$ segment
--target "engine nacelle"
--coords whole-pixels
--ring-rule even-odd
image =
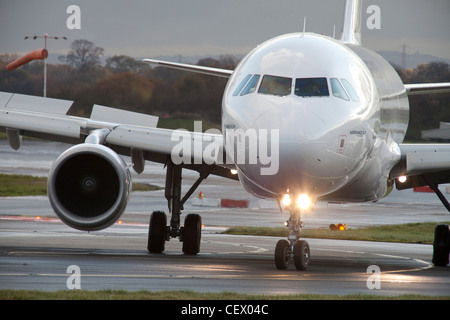
[[[124,211],[128,202],[131,185],[131,175],[124,161],[112,150],[102,145],[97,144],[83,143],[72,147],[65,151],[54,163],[48,179],[48,193],[50,202],[57,216],[65,223],[73,228],[86,231],[91,231],[104,229],[114,224]]]

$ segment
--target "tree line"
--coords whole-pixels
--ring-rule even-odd
[[[226,79],[159,67],[153,68],[148,64],[125,55],[117,55],[106,59],[103,65],[100,60],[105,50],[86,40],[74,40],[67,55],[59,57],[61,64],[47,64],[47,97],[76,101],[69,112],[73,115],[89,117],[93,103],[168,118],[180,118],[200,120],[206,120],[220,125],[222,96],[226,85]],[[439,121],[450,122],[450,94],[410,96],[411,117],[407,140],[420,140],[420,130],[439,127]],[[17,54],[2,54],[0,58],[0,91],[42,96],[43,88],[43,61],[35,61],[13,71],[6,71],[4,66],[17,58]],[[432,62],[427,64],[422,64],[413,69],[404,69],[394,66],[404,83],[450,82],[450,69],[448,64],[443,62]],[[234,69],[239,61],[234,56],[224,55],[216,59],[209,58],[198,60],[198,65],[230,69]]]
[[[107,58],[102,66],[101,59],[103,49],[86,40],[76,40],[71,44],[71,49],[66,56],[59,57],[61,64],[47,64],[47,97],[75,101],[69,114],[89,117],[93,103],[163,117],[189,118],[201,120],[207,120],[214,123],[220,123],[222,94],[226,84],[226,79],[174,70],[159,67],[153,68],[148,64],[125,55],[120,55]],[[43,61],[35,61],[13,71],[6,71],[5,66],[17,58],[18,54],[2,54],[0,58],[0,91],[42,96],[43,88]],[[225,55],[217,59],[208,58],[197,61],[200,65],[232,69],[239,63],[233,56]]]

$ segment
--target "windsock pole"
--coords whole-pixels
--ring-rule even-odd
[[[31,38],[36,39],[41,38],[45,38],[45,49],[38,49],[28,53],[12,62],[6,66],[6,70],[10,71],[15,69],[33,60],[44,60],[44,81],[43,96],[46,97],[47,93],[46,86],[47,88],[47,62],[46,60],[48,56],[47,45],[47,38],[58,40],[60,38],[66,40],[68,39],[65,37],[49,37],[47,33],[43,36],[36,36],[30,37],[26,35],[25,40]]]

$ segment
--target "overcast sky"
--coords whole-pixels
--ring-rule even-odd
[[[344,0],[129,0],[125,1],[119,0],[0,0],[0,53],[24,53],[44,46],[44,40],[24,40],[25,36],[42,35],[47,33],[51,36],[67,36],[68,40],[48,40],[49,53],[67,54],[72,41],[76,39],[86,39],[105,49],[105,56],[124,54],[135,57],[153,57],[161,55],[182,55],[186,56],[246,53],[260,43],[280,34],[303,31],[303,17],[307,16],[307,31],[332,35],[335,25],[337,37],[341,37]],[[402,45],[406,45],[407,53],[419,53],[450,59],[450,0],[363,0],[362,38],[363,45],[377,51],[401,51]],[[365,12],[368,5],[378,5],[381,11],[381,30],[369,30],[365,25],[370,15]],[[69,5],[78,5],[81,10],[81,30],[68,30],[66,23],[70,15],[66,11]]]

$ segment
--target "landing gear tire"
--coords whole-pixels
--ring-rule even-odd
[[[286,240],[279,240],[276,246],[275,251],[275,262],[277,269],[281,270],[285,270],[288,268],[288,264],[290,259],[291,253],[290,245],[288,241]]]
[[[182,234],[183,245],[182,249],[184,254],[189,255],[195,255],[200,252],[201,234],[202,223],[201,216],[197,214],[188,214],[185,219],[185,222]]]
[[[310,250],[308,242],[303,240],[298,240],[292,245],[286,240],[279,240],[276,246],[275,251],[275,264],[278,270],[287,270],[290,260],[293,256],[294,264],[297,270],[302,271],[306,270],[308,268],[310,260]]]
[[[152,213],[150,220],[148,240],[148,244],[147,248],[150,253],[161,253],[165,250],[166,233],[165,235],[167,222],[166,214],[160,211],[156,211]]]
[[[432,261],[435,266],[445,266],[449,264],[450,239],[450,232],[449,225],[441,224],[435,227],[435,237],[433,245],[433,256]]]
[[[310,250],[308,242],[303,240],[300,240],[295,243],[293,251],[294,259],[294,263],[297,270],[303,271],[307,269],[309,265],[310,259]]]

